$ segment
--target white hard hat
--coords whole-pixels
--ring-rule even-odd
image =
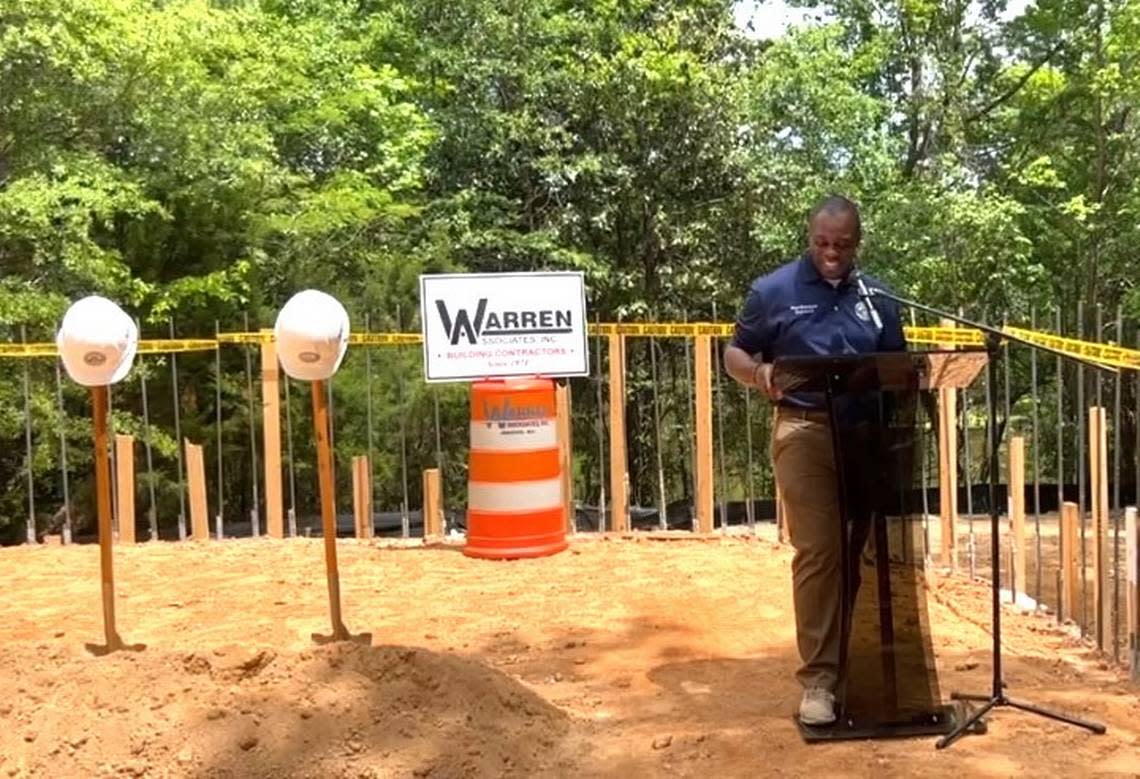
[[[56,345],[70,379],[83,386],[104,386],[116,383],[125,377],[132,367],[138,344],[138,330],[134,321],[115,303],[101,296],[88,296],[73,303],[66,312],[56,336]]]
[[[281,308],[276,321],[275,332],[279,362],[291,378],[310,381],[327,379],[337,371],[347,347],[350,327],[347,311],[338,300],[324,292],[309,289],[296,294]]]

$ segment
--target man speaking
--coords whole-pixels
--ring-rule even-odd
[[[883,297],[870,298],[860,290],[883,285],[855,270],[855,257],[862,237],[858,207],[845,197],[829,196],[813,207],[808,220],[808,248],[802,256],[755,280],[736,320],[734,334],[724,353],[725,372],[742,385],[757,388],[777,404],[771,446],[775,476],[783,499],[794,556],[792,570],[798,648],[802,663],[796,675],[804,689],[799,712],[801,722],[808,725],[825,725],[835,721],[835,693],[840,652],[841,527],[831,432],[823,397],[817,393],[783,393],[772,385],[772,362],[779,357],[904,351],[905,343],[897,306]]]

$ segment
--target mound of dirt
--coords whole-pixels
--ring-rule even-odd
[[[91,776],[322,777],[519,775],[558,774],[573,770],[565,744],[572,727],[568,716],[512,678],[477,661],[415,648],[342,643],[291,653],[230,645],[208,651],[164,654],[150,649],[98,658],[41,644],[42,654],[31,664],[27,653],[0,648],[0,667],[7,669],[0,683],[0,776]]]

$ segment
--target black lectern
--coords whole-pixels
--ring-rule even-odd
[[[829,412],[839,505],[840,568],[835,577],[841,596],[841,643],[836,694],[837,722],[823,727],[797,723],[805,741],[914,736],[949,733],[959,721],[958,707],[941,701],[925,599],[925,551],[923,547],[921,485],[915,475],[922,455],[919,445],[920,410],[932,390],[967,387],[985,366],[988,356],[985,349],[777,358],[772,381],[786,394],[820,399]]]

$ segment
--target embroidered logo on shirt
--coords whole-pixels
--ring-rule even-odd
[[[794,315],[799,316],[813,313],[818,308],[818,304],[795,304],[790,306],[790,309]]]
[[[855,306],[854,310],[857,317],[862,321],[867,322],[871,320],[870,314],[864,302],[865,301],[858,301]]]

